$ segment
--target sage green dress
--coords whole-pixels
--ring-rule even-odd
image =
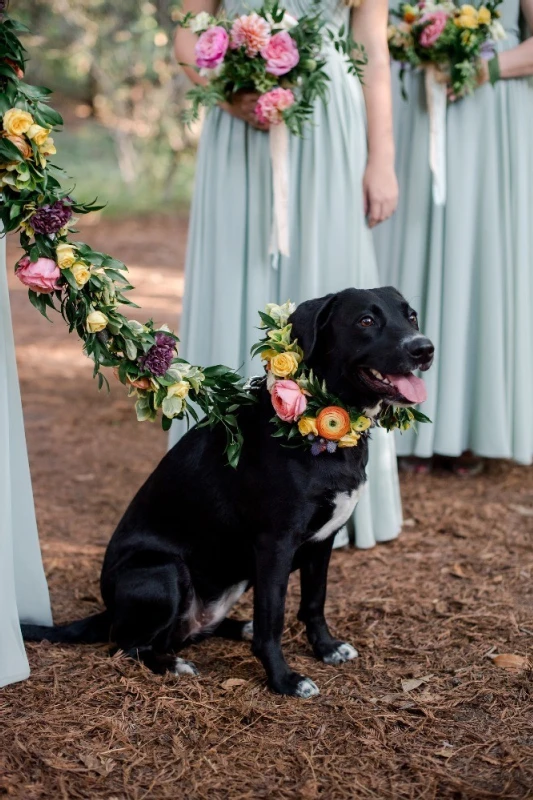
[[[52,624],[49,598],[40,555],[25,437],[21,401],[18,382],[7,285],[5,250],[5,239],[0,241],[0,687],[28,677],[29,669],[18,621],[47,625]],[[28,303],[28,314],[35,313]]]
[[[258,339],[258,313],[268,302],[301,301],[350,287],[369,288],[379,285],[372,239],[365,222],[362,201],[362,182],[366,159],[365,109],[361,86],[355,78],[348,75],[343,58],[331,47],[327,46],[328,68],[331,79],[328,104],[318,103],[304,139],[290,138],[290,257],[274,258],[269,255],[272,220],[272,194],[268,136],[219,109],[210,112],[205,122],[198,155],[195,194],[192,208],[186,267],[186,281],[180,337],[182,355],[193,362],[203,365],[223,363],[242,370],[244,374],[258,374],[262,367],[249,361],[250,346]],[[355,512],[356,545],[363,548],[397,536],[401,527],[401,507],[393,437],[379,429],[372,434],[368,487]],[[337,28],[349,22],[349,11],[342,1],[326,0],[320,4],[330,24]],[[226,9],[229,15],[249,13],[260,1],[227,0]],[[296,17],[312,11],[312,0],[289,0],[283,5]],[[180,437],[183,427],[175,423],[171,431],[171,444]]]
[[[484,457],[509,458],[526,465],[533,460],[533,218],[533,82],[524,78],[483,85],[471,96],[447,108],[447,202],[443,208],[433,205],[428,157],[428,119],[422,75],[413,73],[407,80],[408,102],[401,99],[398,80],[395,89],[395,130],[400,197],[397,215],[376,231],[375,240],[382,279],[397,286],[420,312],[422,329],[436,344],[435,364],[426,375],[429,399],[422,409],[433,419],[433,425],[422,425],[417,433],[402,434],[397,441],[398,454],[428,457],[435,453],[455,457],[469,449]],[[519,44],[519,0],[505,0],[500,8],[508,39],[498,43],[499,51]]]

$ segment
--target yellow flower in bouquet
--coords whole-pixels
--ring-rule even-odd
[[[298,423],[298,428],[301,435],[306,436],[312,434],[316,436],[318,435],[318,431],[317,427],[316,418],[310,417],[301,417]]]
[[[270,368],[273,374],[277,377],[284,378],[294,374],[298,369],[300,358],[295,352],[288,351],[288,352],[276,354],[270,361]]]
[[[183,399],[188,395],[190,389],[190,385],[188,381],[182,380],[168,387],[167,392],[167,398],[176,397]]]
[[[478,14],[477,16],[479,24],[487,25],[491,23],[492,17],[491,12],[485,6],[481,6],[478,10]]]
[[[76,261],[76,251],[74,247],[67,243],[60,243],[56,249],[56,257],[58,265],[62,269],[68,269],[72,267]]]
[[[85,285],[90,278],[91,274],[90,268],[82,262],[75,262],[71,268],[71,271],[76,281],[77,285],[81,287]]]
[[[3,127],[6,132],[11,135],[20,136],[26,133],[34,123],[32,115],[28,112],[18,108],[11,108],[3,115]]]
[[[97,333],[105,329],[108,323],[108,319],[105,314],[99,311],[93,311],[89,313],[86,319],[86,323],[87,329],[90,333]]]
[[[50,130],[43,127],[37,124],[32,124],[28,130],[27,135],[29,139],[33,140],[38,147],[44,145],[50,134]]]
[[[478,18],[478,13],[474,6],[470,5],[462,5],[459,11],[459,15],[454,20],[457,27],[469,29],[475,29],[479,27]]]
[[[39,152],[44,156],[51,155],[55,155],[57,151],[54,143],[54,139],[51,137],[47,137],[43,144],[39,148]]]

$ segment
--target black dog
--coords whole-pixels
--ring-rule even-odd
[[[82,621],[53,628],[23,626],[25,639],[91,643],[110,640],[157,672],[196,673],[195,666],[174,654],[189,643],[209,635],[253,639],[253,651],[264,665],[270,687],[277,692],[305,698],[318,693],[315,683],[290,669],[281,650],[286,589],[291,570],[301,569],[301,603],[298,617],[306,626],[308,639],[317,658],[334,665],[358,656],[356,649],[331,636],[324,617],[328,565],[334,536],[353,512],[365,475],[369,444],[363,438],[357,446],[315,456],[305,449],[287,449],[273,434],[271,399],[263,380],[256,405],[242,408],[239,419],[245,443],[237,470],[225,465],[223,430],[194,427],[163,459],[129,506],[108,545],[100,584],[106,611]],[[376,416],[384,402],[412,406],[421,383],[410,371],[429,368],[435,351],[430,341],[419,333],[416,314],[394,288],[368,290],[351,289],[301,304],[292,315],[293,335],[304,349],[306,362],[340,400]],[[226,618],[227,612],[249,587],[254,586],[254,625]]]

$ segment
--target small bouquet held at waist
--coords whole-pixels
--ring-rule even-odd
[[[274,213],[273,251],[288,255],[288,231],[287,214],[288,192],[288,132],[298,136],[303,136],[305,124],[310,121],[316,99],[326,101],[329,77],[326,71],[325,45],[331,46],[346,59],[347,72],[362,80],[362,71],[366,58],[363,48],[355,43],[345,26],[334,33],[319,12],[294,18],[277,2],[267,1],[258,10],[231,19],[221,15],[215,18],[206,12],[185,15],[179,24],[199,35],[195,50],[196,64],[192,65],[206,81],[187,92],[192,105],[186,115],[189,122],[199,119],[201,107],[208,109],[231,101],[238,92],[258,93],[255,113],[259,122],[270,126],[270,148],[273,171]]]
[[[393,59],[401,63],[404,68],[408,65],[414,68],[433,67],[439,71],[441,82],[448,84],[455,98],[461,98],[473,92],[477,86],[480,59],[490,60],[495,54],[495,42],[505,37],[505,32],[499,20],[500,13],[497,9],[503,0],[491,0],[477,7],[471,4],[458,6],[450,0],[421,0],[417,3],[400,3],[398,9],[391,12],[391,23],[388,30],[389,49]]]
[[[396,10],[391,11],[391,23],[388,30],[388,43],[392,59],[401,63],[400,76],[403,98],[407,99],[404,82],[407,67],[424,70],[430,134],[429,158],[433,179],[433,200],[436,205],[444,205],[446,200],[446,118],[447,104],[450,99],[458,100],[472,93],[477,88],[481,59],[488,60],[490,65],[497,63],[495,41],[506,38],[505,30],[500,22],[498,7],[503,0],[490,0],[479,6],[467,4],[459,6],[450,0],[421,0],[416,3],[400,3]]]

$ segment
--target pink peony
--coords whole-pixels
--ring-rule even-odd
[[[256,13],[239,17],[233,22],[231,33],[231,45],[232,49],[237,49],[244,46],[249,57],[254,57],[268,44],[270,37],[270,26],[267,21]]]
[[[307,405],[307,399],[296,382],[291,380],[279,380],[273,385],[271,393],[272,404],[278,417],[285,422],[294,422],[305,412]]]
[[[54,260],[47,258],[38,258],[36,262],[31,262],[29,256],[25,255],[17,264],[16,274],[20,281],[32,291],[43,294],[49,294],[62,287],[57,283],[61,273],[59,268]]]
[[[215,69],[223,62],[229,43],[229,36],[225,29],[219,26],[214,26],[201,34],[195,46],[196,63],[200,68]]]
[[[441,35],[445,28],[449,17],[447,13],[440,11],[429,13],[421,17],[418,23],[426,25],[420,34],[419,41],[422,47],[431,48]]]
[[[266,68],[267,72],[276,76],[280,76],[286,74],[296,66],[300,59],[299,52],[296,43],[289,33],[284,31],[273,35],[267,45],[261,49],[261,55],[267,61]]]
[[[291,107],[295,101],[295,97],[291,90],[280,88],[275,88],[260,96],[256,104],[254,111],[260,123],[265,124],[278,124],[283,121],[282,111]]]

